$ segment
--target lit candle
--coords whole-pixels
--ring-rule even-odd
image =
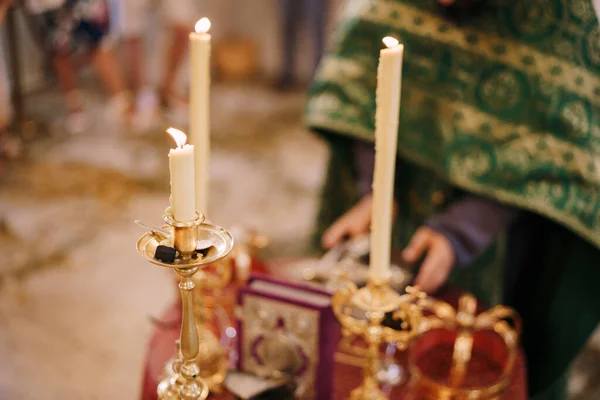
[[[195,146],[195,175],[196,179],[195,192],[195,208],[203,213],[207,213],[208,200],[210,133],[209,103],[210,83],[210,67],[211,35],[207,33],[211,25],[209,18],[202,18],[195,25],[195,32],[190,33],[189,37],[190,45],[190,96],[189,117],[190,143]]]
[[[195,185],[194,178],[194,146],[186,143],[187,138],[185,133],[173,128],[170,128],[166,131],[173,137],[178,147],[169,151],[169,159],[171,194],[170,200],[174,218],[177,222],[189,222],[195,220],[195,194],[194,189]]]
[[[383,281],[390,278],[390,262],[392,223],[392,215],[395,167],[397,148],[400,102],[403,47],[397,40],[391,37],[385,37],[383,41],[387,48],[381,50],[380,54],[377,79],[375,125],[375,147],[376,151],[373,187],[373,204],[371,228],[371,242],[369,278],[373,281]]]

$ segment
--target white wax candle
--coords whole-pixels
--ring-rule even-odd
[[[396,155],[399,119],[403,47],[397,40],[391,37],[387,37],[383,39],[387,47],[380,52],[377,80],[375,126],[375,146],[376,150],[373,189],[373,206],[371,228],[371,242],[369,278],[373,281],[382,281],[390,278],[390,261],[392,226],[392,214]]]
[[[210,127],[209,108],[211,35],[207,33],[211,24],[208,18],[202,18],[196,23],[195,32],[190,33],[189,37],[190,47],[190,90],[189,123],[190,143],[195,146],[195,175],[196,179],[195,194],[195,208],[203,213],[207,213],[208,201],[209,164],[210,148]]]
[[[195,220],[195,194],[194,189],[195,185],[194,178],[194,146],[186,143],[187,137],[183,132],[170,127],[167,131],[174,139],[177,144],[177,148],[169,150],[169,159],[171,194],[170,200],[175,220],[181,222],[189,222]]]

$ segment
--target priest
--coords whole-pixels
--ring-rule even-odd
[[[421,264],[415,282],[431,294],[447,283],[471,291],[490,305],[501,302],[515,307],[524,319],[523,344],[528,358],[529,388],[532,398],[563,399],[568,367],[600,320],[600,106],[600,26],[591,1],[531,0],[526,2],[471,0],[348,0],[330,50],[322,60],[310,92],[307,108],[307,124],[327,140],[331,155],[319,219],[319,239],[325,248],[367,231],[371,220],[376,72],[382,37],[395,36],[405,47],[395,195],[395,246],[403,249],[405,259]]]

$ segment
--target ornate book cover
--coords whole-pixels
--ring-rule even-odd
[[[314,287],[263,276],[253,276],[246,287],[238,292],[239,370],[265,377],[291,377],[296,385],[296,398],[326,400],[333,399],[334,358],[340,335],[340,328],[331,308],[331,295],[327,292]]]

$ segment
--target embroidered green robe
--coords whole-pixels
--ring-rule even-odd
[[[307,112],[307,125],[327,138],[332,152],[319,221],[320,233],[357,201],[356,173],[352,164],[351,143],[355,138],[373,142],[376,74],[381,38],[392,35],[405,45],[398,149],[399,161],[396,194],[400,207],[396,228],[396,246],[404,246],[416,228],[462,193],[475,193],[518,208],[529,214],[522,230],[517,226],[467,270],[456,272],[451,282],[470,290],[491,303],[501,301],[503,275],[507,266],[515,268],[517,293],[514,304],[525,320],[524,346],[528,357],[531,393],[541,393],[562,375],[600,319],[600,47],[600,29],[590,0],[487,0],[476,16],[467,18],[448,18],[435,0],[349,0],[336,30],[331,48],[322,61],[310,91]],[[510,251],[520,244],[527,251]]]

